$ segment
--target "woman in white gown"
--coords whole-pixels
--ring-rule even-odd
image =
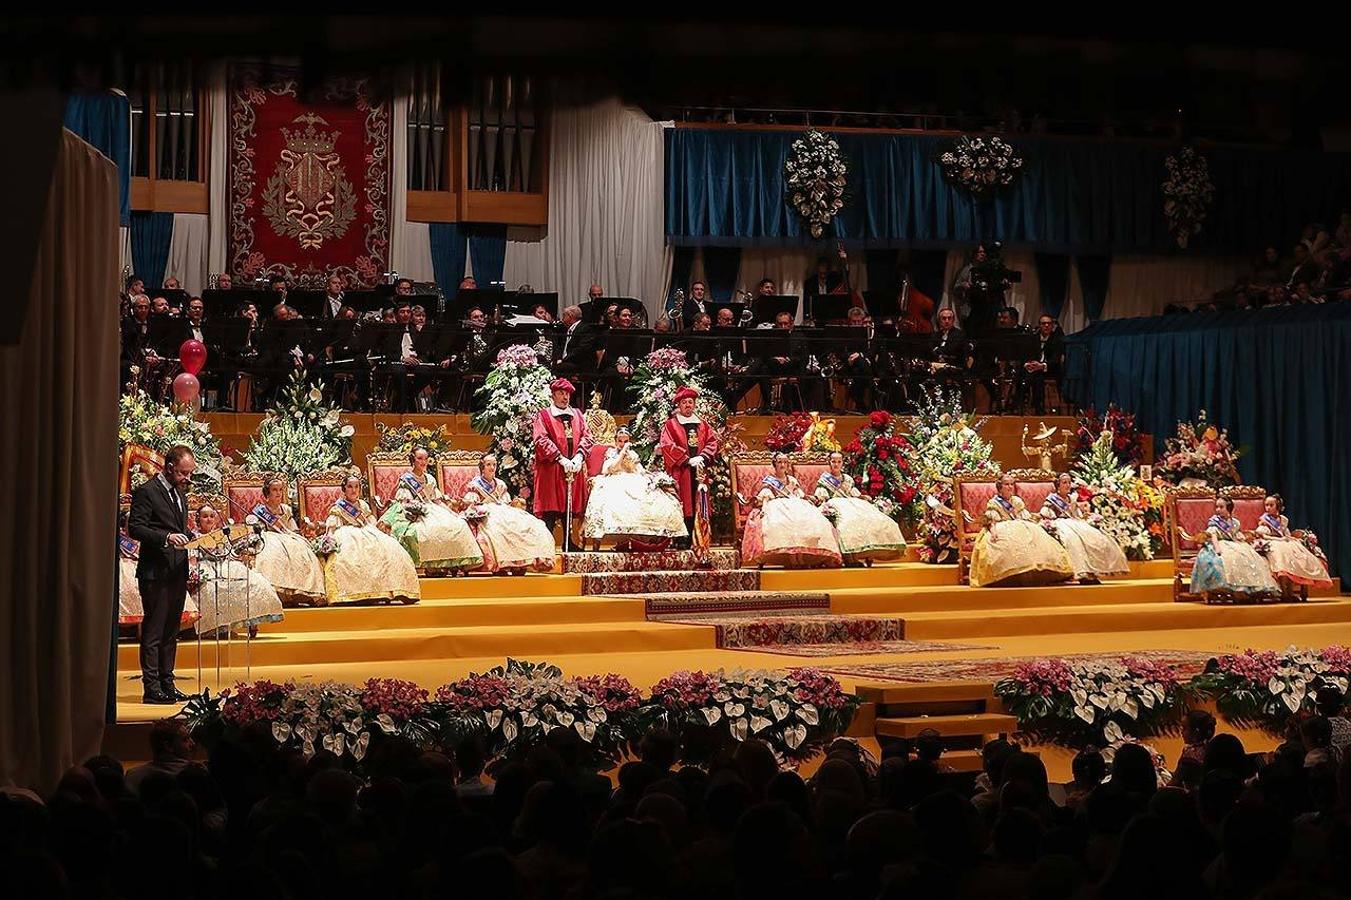
[[[1067,552],[1077,580],[1081,583],[1097,583],[1102,576],[1125,574],[1129,572],[1129,566],[1124,553],[1117,542],[1088,522],[1088,509],[1072,494],[1072,477],[1067,473],[1061,473],[1057,480],[1056,490],[1049,494],[1039,512]]]
[[[1284,503],[1279,494],[1273,494],[1265,498],[1263,515],[1259,519],[1255,532],[1264,543],[1264,554],[1272,575],[1279,581],[1307,587],[1330,588],[1332,584],[1325,561],[1314,553],[1290,530],[1288,518],[1283,514]]]
[[[1230,596],[1242,599],[1253,599],[1276,596],[1281,592],[1266,562],[1248,541],[1237,518],[1232,515],[1232,501],[1224,496],[1216,499],[1214,514],[1208,521],[1202,544],[1193,565],[1191,583],[1192,594],[1202,594],[1208,600]]]
[[[327,595],[330,602],[372,601],[398,600],[407,603],[415,602],[421,597],[416,569],[401,545],[387,533],[388,526],[376,522],[367,503],[360,497],[361,478],[350,474],[343,483],[343,495],[336,500],[328,512],[324,527],[338,545],[338,551],[327,556],[323,565]]]
[[[123,626],[139,626],[144,618],[144,609],[136,573],[139,556],[139,543],[127,534],[127,512],[121,512],[119,518],[118,552],[119,564],[119,604],[118,625]],[[185,604],[180,620],[182,628],[187,628],[199,617],[195,602],[190,592],[185,599]]]
[[[1016,481],[1006,474],[998,481],[997,494],[988,501],[985,513],[986,528],[977,536],[971,556],[970,582],[973,587],[1043,585],[1067,580],[1074,576],[1074,569],[1064,547],[1033,519],[1022,499],[1016,495]]]
[[[622,427],[616,431],[615,446],[607,450],[601,472],[592,481],[583,524],[583,537],[598,547],[602,539],[658,538],[682,538],[688,536],[681,503],[674,490],[674,481],[663,472],[647,473],[631,445],[629,431]]]
[[[449,571],[461,575],[484,565],[484,553],[466,520],[452,510],[429,468],[429,455],[427,449],[419,447],[410,452],[409,460],[412,471],[405,473],[400,479],[390,508],[382,518],[412,557],[415,564],[428,571]]]
[[[790,459],[786,454],[780,453],[774,456],[774,474],[764,476],[756,498],[760,505],[748,515],[742,542],[742,556],[746,565],[781,565],[787,568],[804,568],[841,565],[842,559],[839,541],[834,527],[818,508],[806,499],[800,484],[790,472]]]
[[[895,521],[883,513],[862,495],[851,476],[843,471],[843,454],[837,451],[830,454],[830,471],[819,478],[813,495],[828,516],[833,515],[842,555],[846,563],[858,564],[878,559],[894,559],[902,556],[906,548],[906,541]]]
[[[282,478],[266,479],[263,488],[265,501],[255,506],[251,514],[264,529],[263,546],[255,560],[254,567],[273,587],[285,605],[322,605],[327,601],[320,564],[309,543],[299,532],[290,507],[285,501],[286,484]]]
[[[553,536],[544,522],[513,502],[505,482],[497,478],[497,456],[486,453],[479,461],[479,474],[468,483],[463,499],[466,504],[482,512],[484,517],[479,527],[491,548],[491,568],[494,573],[505,572],[520,575],[528,570],[551,571],[554,565],[555,547]]]
[[[200,616],[196,624],[196,632],[203,635],[253,628],[262,623],[280,621],[283,617],[283,606],[274,588],[263,576],[248,565],[240,556],[249,555],[251,534],[232,548],[227,544],[216,547],[203,547],[195,551],[200,582],[197,593]],[[222,528],[221,512],[204,503],[197,512],[198,532],[208,534]]]

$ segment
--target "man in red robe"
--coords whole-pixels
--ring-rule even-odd
[[[576,389],[566,378],[557,378],[551,384],[552,402],[537,414],[533,427],[533,440],[535,455],[534,495],[534,512],[552,530],[565,515],[569,475],[571,475],[572,510],[573,518],[579,520],[584,512],[587,493],[587,478],[586,461],[593,443],[581,411],[570,406],[570,398]]]
[[[676,413],[669,418],[662,429],[659,441],[659,449],[667,472],[676,482],[687,527],[693,535],[697,487],[707,466],[719,450],[720,442],[715,431],[694,412],[699,391],[689,387],[682,387],[675,393]]]

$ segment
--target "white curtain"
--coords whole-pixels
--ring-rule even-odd
[[[428,223],[411,223],[407,221],[408,173],[407,135],[409,98],[405,90],[395,91],[392,101],[392,126],[390,212],[390,246],[388,263],[391,270],[417,281],[433,281],[432,275],[423,276],[422,271],[431,273]],[[425,260],[425,270],[420,267]]]
[[[1158,315],[1168,303],[1202,299],[1233,283],[1248,271],[1250,263],[1240,257],[1205,257],[1143,256],[1118,255],[1112,258],[1108,291],[1102,318]]]
[[[208,274],[220,274],[228,269],[228,236],[229,232],[227,171],[229,139],[228,98],[226,83],[226,67],[224,63],[213,64],[208,73],[208,107],[210,140],[208,162],[208,190],[209,194],[207,259],[206,270]]]
[[[435,282],[435,277],[430,248],[430,224],[425,222],[405,222],[400,230],[399,249],[393,251],[394,268],[401,276],[410,278],[419,282]]]
[[[176,213],[174,217],[168,258],[166,268],[166,276],[176,276],[190,295],[199,295],[208,284],[207,279],[209,267],[209,215]]]
[[[118,181],[114,163],[65,129],[54,150],[57,156],[44,215],[31,225],[40,235],[29,292],[31,307],[15,345],[0,346],[0,401],[11,426],[0,431],[0,469],[11,474],[16,490],[0,526],[0,785],[20,785],[46,795],[66,768],[100,751],[108,695],[116,589],[112,544],[116,518],[116,469],[118,369],[117,305],[89,302],[91,298],[114,297],[118,290]]]
[[[507,241],[503,281],[512,286],[527,282],[538,291],[559,291],[561,306],[584,300],[589,284],[600,283],[609,295],[641,298],[647,306],[650,319],[655,320],[665,296],[672,258],[664,238],[664,165],[663,126],[615,99],[580,108],[554,108],[550,124],[548,225],[546,235],[535,241]]]

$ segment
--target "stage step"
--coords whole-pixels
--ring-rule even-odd
[[[587,574],[581,576],[581,594],[588,595],[617,594],[621,595],[665,593],[712,592],[737,592],[756,591],[761,588],[760,574],[757,570],[736,569],[732,570],[660,571],[647,571]]]
[[[376,631],[322,631],[259,635],[246,650],[244,639],[236,637],[230,644],[230,663],[242,666],[247,653],[254,667],[376,661],[517,656],[547,659],[564,654],[715,648],[715,633],[713,628],[633,621],[625,622],[437,628],[382,628]],[[139,646],[129,642],[118,645],[118,670],[130,673],[138,668]],[[197,641],[179,642],[177,665],[181,671],[197,666]],[[202,641],[203,665],[215,666],[214,642]],[[220,642],[221,653],[225,653],[225,642]]]
[[[746,614],[758,613],[768,615],[778,614],[795,615],[810,611],[826,613],[830,611],[831,601],[829,594],[812,592],[768,591],[746,591],[742,592],[689,592],[663,593],[642,597],[632,597],[645,602],[647,616],[651,618],[693,615]]]
[[[388,628],[446,628],[503,625],[550,625],[642,621],[646,618],[643,600],[606,597],[524,597],[516,599],[459,599],[425,600],[417,604],[355,605],[287,609],[283,621],[261,625],[260,632],[268,635],[327,631],[376,632]]]
[[[562,571],[569,574],[599,574],[620,572],[669,571],[686,571],[697,569],[697,558],[692,550],[649,553],[641,552],[625,553],[609,551],[593,552],[572,552],[561,555]],[[735,548],[712,548],[709,552],[709,562],[713,570],[728,570],[740,568],[740,554]]]
[[[857,684],[853,690],[863,701],[874,703],[880,706],[904,705],[914,705],[926,703],[959,703],[963,702],[988,704],[986,708],[999,705],[994,696],[989,682],[981,681],[930,683],[907,683],[903,684],[883,682]]]
[[[1225,627],[1268,626],[1351,622],[1351,599],[1320,599],[1307,602],[1235,606],[1210,606],[1199,603],[1121,603],[1092,606],[1055,606],[1024,609],[927,612],[906,614],[906,637],[911,640],[975,639],[1000,636],[1168,630]]]
[[[521,576],[485,575],[471,575],[460,577],[420,577],[423,600],[444,599],[512,599],[526,597],[573,597],[581,595],[581,576],[550,573],[538,574],[533,573]]]
[[[973,588],[968,586],[879,587],[831,589],[832,611],[842,614],[900,614],[908,617],[913,613],[953,614],[968,611],[1001,610],[1131,603],[1154,603],[1171,605],[1173,601],[1171,581],[1162,579],[1122,579],[1091,585],[1069,584],[1034,587]]]
[[[991,736],[1013,733],[1017,728],[1017,717],[999,713],[986,712],[969,714],[892,717],[879,717],[876,721],[876,734],[880,737],[889,737],[905,739],[914,739],[927,729],[933,729],[942,737]]]

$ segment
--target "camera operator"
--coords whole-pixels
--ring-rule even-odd
[[[1005,293],[1010,285],[1021,280],[1021,273],[1008,270],[1003,264],[1000,243],[978,244],[970,261],[958,274],[953,292],[959,299],[967,335],[974,339],[982,338],[994,329],[998,311],[1006,306]]]

